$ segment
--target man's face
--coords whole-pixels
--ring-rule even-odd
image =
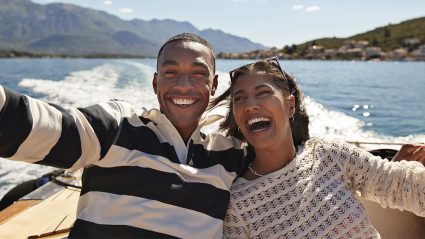
[[[214,65],[211,51],[205,46],[199,43],[193,42],[176,41],[167,44],[158,59],[158,72],[154,74],[153,87],[158,99],[161,110],[178,130],[183,139],[187,140],[193,131],[197,126],[201,116],[208,105],[211,92],[215,90],[217,83],[217,77],[213,71]]]

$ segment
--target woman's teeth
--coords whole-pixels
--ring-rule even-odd
[[[266,118],[262,117],[258,118],[255,118],[248,120],[248,124],[250,125],[254,125],[252,124],[263,121],[269,122],[270,120]]]
[[[267,118],[261,117],[257,118],[255,118],[248,120],[248,122],[249,130],[253,132],[258,132],[267,129],[271,124],[271,120]]]

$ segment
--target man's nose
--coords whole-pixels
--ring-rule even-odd
[[[177,86],[185,87],[192,86],[192,81],[190,75],[185,73],[181,73],[183,74],[179,74],[179,77],[177,82]]]

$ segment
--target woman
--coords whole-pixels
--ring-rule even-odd
[[[362,197],[378,202],[383,206],[395,207],[411,211],[421,216],[425,216],[425,168],[419,162],[389,162],[343,142],[318,138],[309,139],[308,128],[308,118],[303,106],[302,93],[292,77],[282,71],[276,58],[259,61],[236,69],[230,72],[231,86],[226,92],[215,100],[214,106],[227,101],[230,110],[221,127],[229,134],[245,140],[254,148],[256,153],[255,160],[250,163],[246,172],[234,182],[231,191],[231,199],[224,226],[224,235],[229,238],[371,238],[375,238],[380,236],[371,224],[364,207],[355,197],[356,192],[360,192]]]

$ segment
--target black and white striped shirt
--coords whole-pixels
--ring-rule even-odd
[[[171,237],[186,238],[221,238],[224,218],[229,200],[229,189],[234,179],[243,169],[243,159],[246,154],[245,146],[237,139],[224,137],[218,134],[204,135],[199,130],[207,120],[203,120],[186,145],[175,128],[165,116],[155,109],[137,115],[133,107],[121,101],[113,101],[84,108],[64,108],[21,95],[0,86],[0,157],[40,164],[73,169],[84,167],[82,192],[79,201],[76,221],[69,237],[118,237],[157,238]]]

